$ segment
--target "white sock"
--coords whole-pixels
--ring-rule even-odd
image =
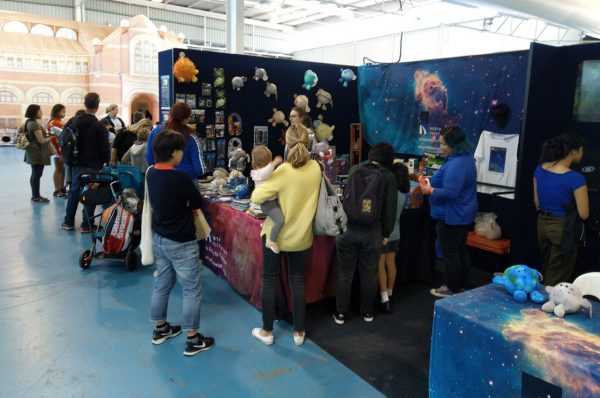
[[[393,290],[394,289],[389,289],[387,290],[387,294],[390,298],[392,296]]]
[[[380,292],[381,300],[382,303],[384,303],[389,300],[387,291],[382,291],[384,292]]]

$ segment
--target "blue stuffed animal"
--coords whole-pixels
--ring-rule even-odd
[[[522,303],[526,302],[529,297],[534,303],[542,303],[548,300],[547,298],[537,290],[542,279],[542,275],[536,270],[524,265],[513,265],[505,270],[502,276],[494,276],[492,283],[499,285],[503,285],[506,289],[513,297],[515,301]]]

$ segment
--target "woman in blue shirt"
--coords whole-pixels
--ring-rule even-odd
[[[471,263],[466,243],[467,236],[477,212],[476,171],[475,163],[472,154],[472,147],[461,128],[455,126],[448,126],[443,129],[440,138],[440,147],[446,160],[442,166],[432,177],[428,186],[422,187],[423,193],[430,196],[431,215],[433,219],[437,220],[437,230],[446,270],[446,283],[437,289],[431,289],[431,294],[438,297],[448,297],[460,291],[466,287],[470,271]]]
[[[534,195],[534,203],[538,212],[537,222],[538,240],[542,256],[541,272],[547,285],[552,286],[560,282],[570,281],[577,257],[577,246],[574,233],[569,236],[564,236],[569,229],[564,227],[568,224],[569,217],[566,208],[573,208],[572,217],[579,216],[583,221],[589,217],[589,206],[588,191],[585,179],[581,174],[571,169],[571,165],[580,161],[583,155],[583,138],[573,133],[566,133],[546,141],[543,146],[539,165],[535,170],[533,179]],[[563,237],[571,243],[568,250],[560,247]]]

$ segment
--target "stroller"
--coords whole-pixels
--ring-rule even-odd
[[[141,236],[141,214],[142,202],[139,198],[143,188],[143,180],[140,172],[137,168],[128,166],[117,166],[117,168],[105,168],[99,172],[82,174],[79,178],[79,182],[82,189],[79,201],[84,205],[89,204],[104,206],[102,214],[94,215],[86,214],[91,231],[92,247],[82,252],[79,259],[79,264],[82,269],[88,269],[93,259],[123,259],[127,270],[132,271],[136,268],[138,261],[136,250],[139,245]],[[97,241],[101,242],[102,252],[97,251]],[[100,218],[97,228],[92,227],[96,224],[93,220]]]

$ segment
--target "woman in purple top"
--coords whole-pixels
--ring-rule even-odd
[[[534,201],[538,213],[537,222],[538,240],[542,256],[542,263],[541,270],[545,283],[551,286],[561,282],[570,281],[577,255],[577,245],[575,241],[574,222],[577,216],[584,221],[589,215],[589,206],[588,191],[585,179],[581,174],[571,169],[571,165],[580,161],[583,155],[583,138],[573,133],[565,133],[544,142],[539,166],[535,170],[533,179]],[[565,241],[570,241],[569,250],[565,250]],[[571,213],[573,223],[569,223]],[[574,209],[569,213],[568,208]]]

